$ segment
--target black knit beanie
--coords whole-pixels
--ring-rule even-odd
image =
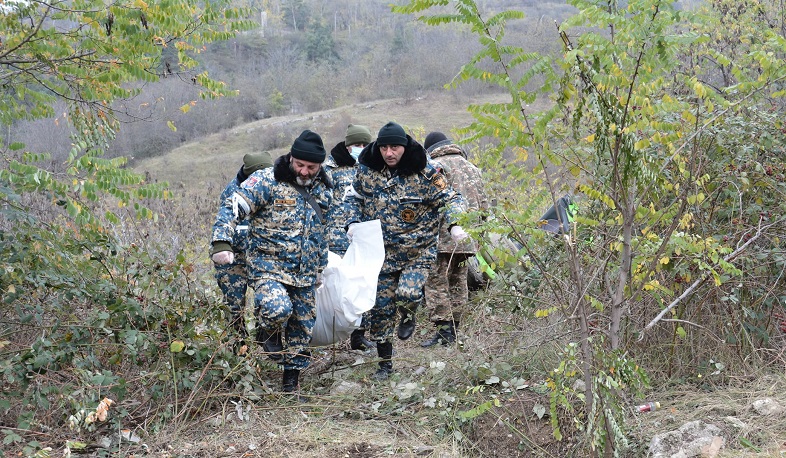
[[[400,125],[393,122],[389,122],[381,128],[377,136],[376,143],[378,146],[393,145],[397,145],[406,146],[408,142],[406,133]]]
[[[446,135],[441,132],[436,131],[428,134],[425,138],[423,145],[423,147],[427,150],[433,145],[437,143],[442,141],[447,140]]]
[[[321,137],[315,132],[308,130],[304,130],[294,142],[290,151],[293,158],[315,163],[322,163],[326,157],[326,152]]]

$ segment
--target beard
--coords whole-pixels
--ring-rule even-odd
[[[305,178],[298,176],[297,175],[296,180],[297,184],[305,187],[311,185],[313,182],[313,178]]]
[[[310,185],[313,183],[316,176],[316,172],[315,174],[304,177],[298,174],[290,162],[289,167],[290,171],[296,176],[296,183],[301,186],[305,187]]]

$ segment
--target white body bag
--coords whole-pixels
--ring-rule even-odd
[[[371,309],[375,304],[378,276],[384,261],[385,256],[381,225],[379,220],[357,223],[353,230],[353,238],[347,251],[343,258],[333,252],[329,252],[328,264],[322,275],[322,284],[316,291],[316,317],[310,346],[324,346],[345,340],[350,336],[351,332],[360,326],[363,313]]]

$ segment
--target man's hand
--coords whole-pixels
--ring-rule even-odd
[[[458,243],[462,241],[468,237],[468,234],[464,231],[462,227],[455,225],[450,230],[451,237],[453,238],[454,242]]]
[[[223,265],[230,264],[234,262],[234,253],[231,251],[221,251],[213,254],[211,258],[213,262],[217,265]]]
[[[347,231],[347,238],[350,243],[352,242],[354,231],[358,223],[353,223],[349,225]]]
[[[316,281],[315,288],[318,288],[322,286],[323,282],[323,274],[320,272],[318,272],[316,276]]]

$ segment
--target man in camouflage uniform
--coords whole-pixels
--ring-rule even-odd
[[[456,341],[456,331],[468,301],[468,287],[467,283],[468,269],[466,260],[477,252],[477,245],[470,237],[457,244],[450,235],[447,222],[442,220],[439,233],[437,260],[428,277],[425,289],[426,304],[431,310],[430,319],[436,326],[436,333],[429,339],[421,343],[421,347],[430,347],[437,344],[448,345]],[[440,132],[432,132],[425,137],[424,146],[434,165],[446,175],[449,185],[461,194],[466,203],[468,211],[488,210],[488,203],[483,187],[481,172],[477,167],[467,160],[467,155],[463,148],[455,144]]]
[[[254,290],[257,314],[258,340],[267,352],[284,350],[280,361],[284,368],[283,391],[294,392],[299,388],[299,373],[310,364],[306,348],[310,341],[316,313],[315,291],[327,262],[327,221],[323,221],[332,203],[332,182],[321,166],[326,155],[321,136],[307,129],[294,141],[290,153],[277,159],[273,167],[253,173],[230,198],[225,201],[217,216],[212,235],[212,260],[219,265],[231,263],[234,257],[231,245],[238,221],[249,220],[247,259],[248,276]]]
[[[404,340],[410,338],[415,328],[415,311],[423,299],[423,290],[427,275],[436,256],[436,244],[442,208],[446,207],[445,218],[453,236],[459,241],[467,236],[460,226],[454,225],[456,217],[464,208],[461,196],[450,188],[444,175],[428,163],[424,148],[408,135],[400,125],[390,122],[380,129],[376,141],[367,146],[361,154],[354,183],[343,199],[349,214],[347,221],[348,235],[351,241],[354,223],[378,219],[382,222],[385,258],[378,280],[376,303],[367,316],[371,339],[377,342],[377,352],[381,360],[374,376],[377,380],[387,379],[392,372],[392,338],[397,306],[401,316],[397,332],[398,338]]]
[[[248,221],[243,221],[237,226],[233,236],[232,247],[234,254],[234,260],[231,264],[215,265],[215,277],[224,297],[225,302],[230,310],[230,324],[243,339],[247,336],[243,313],[247,288],[248,284],[246,270],[245,251],[247,247]],[[221,204],[238,190],[241,183],[257,170],[273,166],[272,157],[268,151],[246,154],[243,158],[243,165],[238,171],[235,178],[229,182],[219,198]],[[245,352],[243,343],[238,348],[240,355]]]
[[[346,189],[352,185],[357,168],[357,160],[361,152],[372,140],[372,135],[370,130],[367,126],[350,124],[347,128],[344,140],[334,146],[324,165],[325,170],[329,173],[334,185],[332,216],[332,222],[329,235],[329,250],[343,257],[350,245],[344,226],[347,214],[342,201]],[[354,350],[367,350],[374,347],[374,343],[365,338],[365,326],[361,326],[350,334],[350,348]]]

